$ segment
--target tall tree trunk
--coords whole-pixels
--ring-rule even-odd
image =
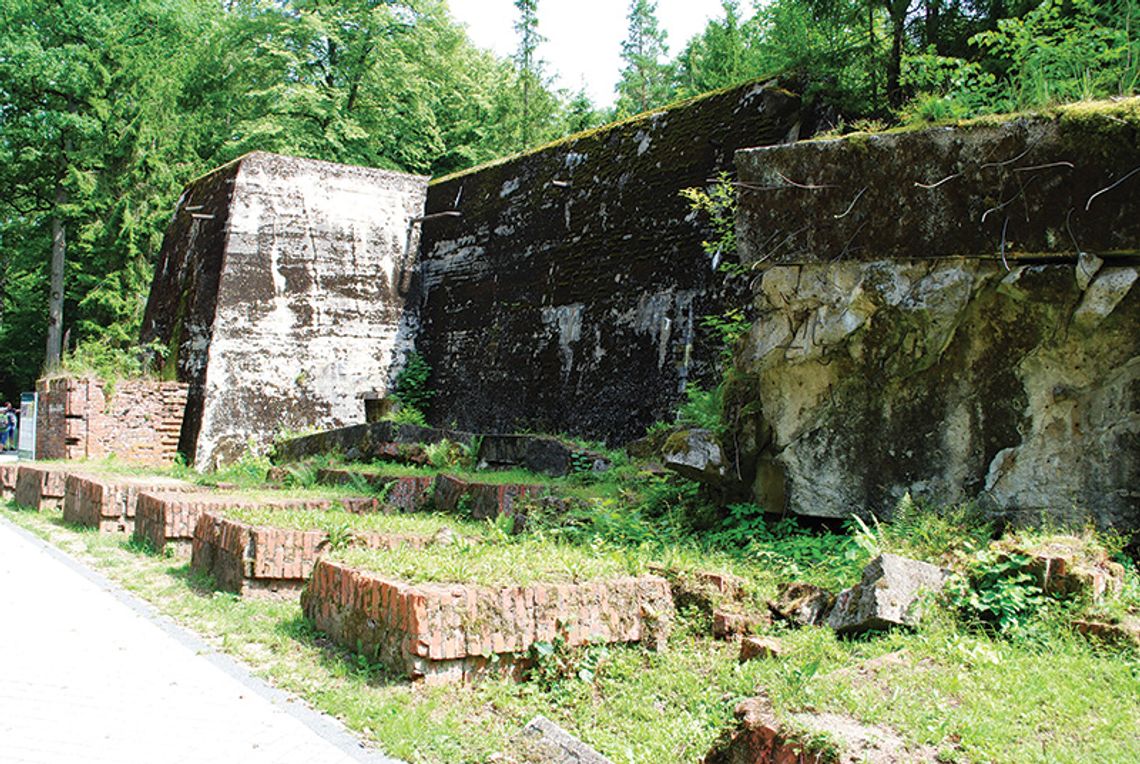
[[[900,84],[901,76],[901,63],[905,34],[906,20],[909,9],[909,0],[897,0],[888,3],[888,10],[892,25],[892,36],[891,49],[886,69],[886,86],[888,102],[893,109],[901,106],[904,100]]]
[[[49,297],[49,316],[45,360],[45,368],[50,369],[59,365],[62,354],[62,338],[64,290],[64,270],[66,258],[66,228],[59,209],[68,203],[69,196],[61,181],[56,184],[55,197],[56,210],[51,219],[52,240],[50,290]]]

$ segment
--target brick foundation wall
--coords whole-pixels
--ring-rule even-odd
[[[303,531],[251,526],[225,517],[217,512],[207,512],[199,516],[193,536],[191,565],[195,571],[212,575],[218,588],[240,594],[275,592],[292,592],[300,589],[311,576],[319,556],[328,547],[329,535],[321,530]],[[354,533],[350,544],[377,549],[393,548],[404,545],[422,548],[431,544],[431,537],[409,534],[381,533]]]
[[[673,620],[673,604],[668,583],[663,578],[647,576],[569,584],[535,584],[527,586],[492,587],[457,584],[412,585],[383,578],[324,559],[318,563],[300,601],[306,618],[341,646],[359,650],[393,670],[430,683],[466,682],[485,674],[516,674],[531,645],[562,635],[571,647],[598,641],[608,643],[643,642],[658,650],[663,647]]]
[[[35,466],[21,463],[18,470],[14,491],[14,500],[18,505],[39,511],[44,509],[61,507],[64,502],[66,474],[57,467]]]
[[[100,459],[112,455],[123,461],[152,466],[168,465],[174,461],[187,395],[187,384],[150,380],[126,380],[116,383],[108,394],[107,385],[99,379],[63,376],[42,379],[37,382],[38,397],[36,459]]]
[[[177,480],[157,477],[139,479],[116,476],[99,476],[70,473],[65,477],[65,494],[63,502],[63,515],[65,522],[95,528],[102,532],[133,532],[137,506],[141,495],[148,491],[163,491],[194,490],[195,486]]]
[[[227,510],[257,507],[273,510],[313,510],[324,511],[339,506],[347,511],[360,513],[377,510],[379,506],[375,499],[368,497],[352,497],[338,500],[320,499],[256,499],[248,497],[207,493],[188,493],[146,492],[139,496],[134,536],[150,543],[155,550],[162,550],[172,542],[177,549],[189,552],[199,518],[208,511],[218,515]]]

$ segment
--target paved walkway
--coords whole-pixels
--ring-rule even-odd
[[[291,764],[395,763],[361,747],[333,720],[315,712],[250,676],[241,666],[151,611],[147,605],[0,517],[0,762],[42,764],[224,762]]]

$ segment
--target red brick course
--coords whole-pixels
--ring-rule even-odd
[[[322,558],[301,598],[304,615],[338,644],[356,650],[413,679],[442,684],[469,681],[485,674],[518,675],[531,645],[563,636],[571,647],[595,643],[641,642],[662,650],[673,620],[673,605],[667,581],[654,575],[566,584],[535,584],[523,586],[493,587],[462,584],[405,584]]]
[[[96,459],[113,455],[125,462],[156,466],[169,465],[175,459],[187,395],[187,384],[152,380],[125,380],[117,382],[108,396],[106,384],[97,379],[63,376],[42,379],[37,382],[38,395],[36,459]]]
[[[14,490],[14,500],[18,505],[39,511],[50,508],[58,508],[63,505],[67,473],[58,466],[19,464]]]
[[[225,517],[220,512],[206,511],[198,517],[192,541],[192,568],[198,572],[212,575],[218,588],[242,595],[267,592],[294,592],[300,589],[310,577],[319,557],[328,547],[330,534],[320,530],[301,531],[249,525]],[[431,537],[411,534],[354,532],[350,544],[376,549],[389,549],[404,545],[423,548],[432,543]]]
[[[96,528],[102,532],[133,532],[140,494],[149,491],[192,491],[197,487],[179,480],[158,477],[136,478],[119,476],[87,475],[80,473],[68,473],[65,480],[65,495],[63,505],[63,517],[66,522]]]
[[[149,543],[154,549],[160,551],[171,543],[177,551],[189,552],[199,517],[206,512],[222,513],[226,510],[257,507],[273,510],[328,510],[338,505],[349,511],[374,511],[378,504],[371,497],[352,497],[345,499],[262,498],[201,492],[193,493],[175,493],[159,491],[149,491],[140,495],[134,536]]]

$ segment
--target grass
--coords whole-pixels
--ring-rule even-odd
[[[931,745],[954,762],[1131,762],[1140,760],[1140,656],[1134,651],[1097,646],[1071,634],[1060,612],[1047,613],[1027,638],[1013,639],[963,627],[948,610],[933,606],[921,628],[871,638],[840,640],[829,629],[772,630],[786,648],[784,658],[737,664],[735,644],[710,640],[705,615],[681,612],[667,651],[653,654],[635,646],[610,647],[593,684],[572,677],[546,685],[490,680],[471,687],[423,688],[392,677],[352,654],[333,647],[303,620],[298,603],[246,600],[212,591],[211,582],[192,575],[187,565],[159,556],[138,554],[124,537],[66,527],[58,512],[32,513],[7,506],[0,514],[50,540],[252,667],[254,672],[344,721],[354,732],[393,755],[415,763],[490,761],[534,714],[543,713],[620,764],[697,761],[730,724],[736,703],[765,689],[779,712],[824,711],[849,714],[866,723],[891,725],[909,742]],[[540,571],[591,576],[606,571],[635,571],[651,558],[681,567],[721,568],[747,576],[765,593],[794,569],[824,576],[825,563],[813,562],[829,537],[804,535],[790,545],[778,538],[758,541],[747,554],[710,553],[694,545],[619,547],[598,537],[577,545],[540,536],[507,541],[488,525],[486,545],[446,547],[433,560],[407,554],[402,562],[383,562],[411,577],[497,580],[508,570],[512,581]],[[959,529],[957,517],[948,515],[925,530],[914,519],[907,535],[871,527],[881,545],[899,552],[905,547],[934,556]],[[901,651],[903,656],[875,671],[856,670],[873,659]],[[833,565],[847,570],[862,563],[843,559]]]
[[[337,560],[382,576],[412,583],[471,583],[490,586],[524,585],[535,583],[568,583],[641,574],[646,568],[645,560],[636,555],[613,550],[593,549],[526,538],[511,541],[506,536],[480,543],[470,544],[459,543],[449,546],[417,550],[406,548],[382,551],[350,548],[334,552],[333,557]]]
[[[290,530],[318,530],[329,531],[347,529],[360,532],[368,532],[425,535],[430,536],[446,527],[464,536],[477,537],[485,532],[484,524],[465,521],[450,515],[434,514],[384,514],[380,513],[358,514],[335,510],[293,510],[269,509],[261,507],[243,507],[224,511],[225,516],[248,525],[265,526]]]

